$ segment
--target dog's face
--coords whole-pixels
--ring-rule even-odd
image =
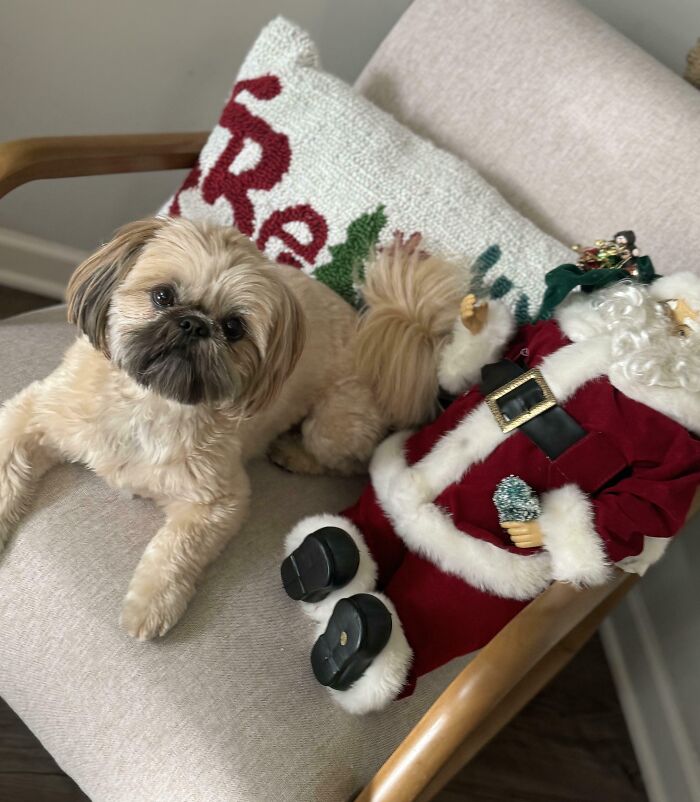
[[[81,328],[93,345],[142,386],[178,403],[235,407],[247,416],[261,410],[275,397],[296,364],[304,345],[304,315],[295,297],[251,241],[235,229],[196,224],[183,220],[153,218],[127,225],[75,271],[68,288],[69,319]]]

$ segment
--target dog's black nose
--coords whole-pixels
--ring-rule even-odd
[[[198,316],[188,315],[180,319],[179,325],[183,333],[188,339],[205,338],[209,337],[211,333],[210,327],[206,321]]]

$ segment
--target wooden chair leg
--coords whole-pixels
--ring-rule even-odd
[[[632,586],[624,583],[600,604],[545,655],[501,701],[482,724],[462,742],[460,746],[420,795],[416,798],[416,802],[428,802],[502,729],[561,671],[595,633],[602,622]]]

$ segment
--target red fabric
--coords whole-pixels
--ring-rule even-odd
[[[449,486],[435,501],[467,537],[476,537],[523,556],[535,550],[517,550],[500,527],[492,496],[498,482],[511,473],[517,474],[539,494],[573,483],[587,493],[594,507],[596,530],[613,562],[641,553],[644,536],[671,537],[682,525],[700,479],[700,441],[666,416],[621,394],[605,377],[585,383],[564,406],[587,431],[587,436],[553,462],[522,433],[517,431],[481,462],[471,466],[459,482]],[[447,574],[405,547],[380,507],[371,485],[344,515],[357,525],[379,567],[379,588],[392,599],[415,657],[407,693],[411,692],[417,677],[455,658],[485,645],[527,602],[505,599],[477,590],[458,577]],[[436,442],[459,423],[483,399],[478,389],[473,389],[455,401],[438,419],[408,439],[404,453],[410,465],[431,451]],[[520,328],[505,356],[532,367],[568,342],[555,322],[551,321]]]
[[[328,233],[328,227],[325,219],[308,204],[303,204],[273,212],[262,226],[256,244],[260,250],[264,252],[269,240],[275,237],[283,242],[291,251],[282,251],[277,258],[278,262],[301,268],[303,264],[295,258],[294,253],[311,263],[314,262],[319,252],[326,242]],[[283,227],[290,222],[304,222],[312,238],[306,245]]]
[[[301,268],[304,260],[312,265],[328,239],[328,226],[324,217],[307,202],[275,210],[263,222],[256,215],[253,192],[265,192],[274,188],[289,170],[292,158],[292,151],[288,136],[282,132],[274,130],[264,118],[252,113],[245,103],[240,102],[240,95],[246,91],[259,100],[272,100],[283,91],[282,81],[276,75],[268,74],[236,83],[219,119],[219,125],[230,133],[230,139],[214,164],[203,170],[200,157],[171,202],[167,212],[173,216],[181,216],[180,195],[184,190],[200,187],[202,200],[211,205],[222,197],[230,203],[235,224],[240,231],[252,238],[258,230],[256,245],[263,252],[271,240],[279,240],[287,247],[277,255],[277,262]],[[260,155],[255,165],[236,173],[230,168],[250,141],[260,148]],[[308,241],[304,242],[284,227],[290,223],[303,224],[308,234]]]
[[[400,568],[383,589],[395,606],[406,636],[413,652],[413,660],[407,685],[401,695],[406,696],[413,692],[417,678],[462,655],[468,654],[487,644],[529,602],[504,598],[476,589],[459,577],[444,573],[434,565],[412,552],[407,552]]]
[[[273,130],[265,120],[252,114],[237,98],[245,90],[259,99],[270,100],[282,90],[277,76],[269,75],[254,79],[241,81],[234,86],[230,100],[223,110],[219,124],[230,131],[231,137],[228,144],[207,176],[202,187],[203,198],[211,205],[222,194],[231,203],[238,230],[252,237],[254,225],[254,209],[248,193],[253,190],[268,190],[275,186],[288,170],[291,158],[291,151],[287,135]],[[253,167],[238,174],[231,172],[229,168],[242,150],[248,139],[258,144],[262,152],[259,162]]]

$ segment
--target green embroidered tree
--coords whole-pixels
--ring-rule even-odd
[[[514,316],[517,324],[522,325],[527,323],[534,322],[530,313],[530,302],[528,297],[524,292],[519,295],[514,308]]]
[[[490,291],[490,297],[493,299],[498,299],[506,295],[514,286],[512,281],[507,277],[502,275],[497,278],[491,286]]]
[[[384,206],[380,204],[374,212],[363,215],[348,225],[345,242],[329,247],[332,258],[330,262],[320,266],[314,271],[313,276],[331,288],[353,306],[358,307],[362,304],[356,287],[364,278],[364,265],[372,250],[376,246],[381,232],[387,222]]]
[[[358,288],[364,280],[364,266],[387,223],[387,218],[384,205],[380,205],[372,212],[366,213],[349,224],[344,242],[329,247],[332,260],[316,268],[312,276],[328,286],[356,308],[362,307],[362,301]],[[497,276],[492,283],[485,282],[487,275],[503,256],[500,246],[495,244],[490,246],[477,257],[472,268],[472,277],[470,290],[480,298],[498,299],[504,297],[517,287],[511,279],[504,275]],[[513,308],[517,324],[532,322],[529,296],[520,290]]]
[[[472,277],[470,290],[479,298],[489,297],[490,293],[490,289],[485,281],[486,274],[491,270],[500,259],[502,254],[500,246],[496,244],[489,247],[477,257],[472,268]]]
[[[505,275],[500,275],[490,284],[486,282],[487,273],[497,264],[502,254],[501,248],[496,244],[486,249],[475,261],[472,270],[472,277],[470,289],[479,299],[498,299],[504,297],[513,290],[517,289],[517,285]],[[518,325],[533,322],[530,310],[530,300],[527,294],[521,290],[518,294],[513,309],[514,316]]]

